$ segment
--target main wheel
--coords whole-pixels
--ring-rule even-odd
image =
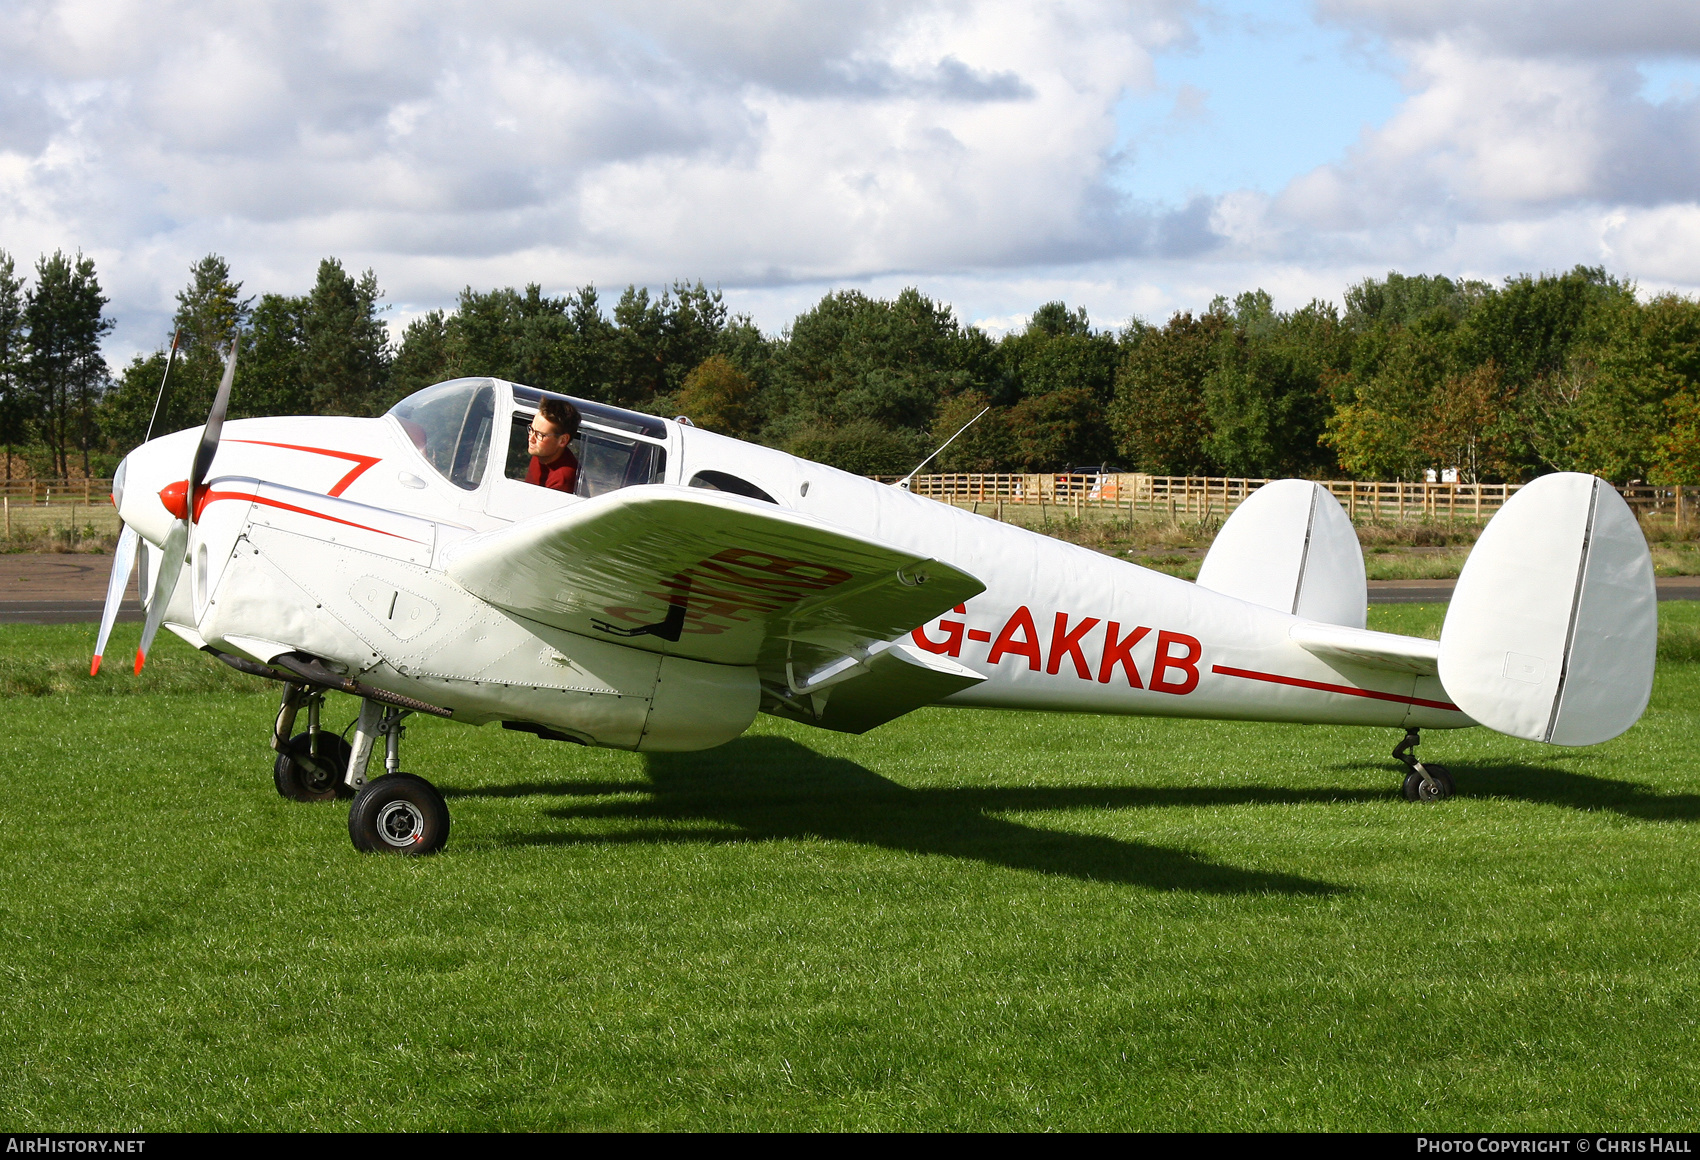
[[[317,758],[310,754],[310,734],[302,733],[291,739],[283,753],[279,753],[274,763],[274,783],[280,795],[291,800],[305,802],[321,802],[352,795],[344,780],[351,753],[351,745],[338,735],[321,731]]]
[[[423,778],[408,773],[396,773],[371,780],[355,797],[349,813],[349,832],[354,846],[364,852],[385,852],[416,856],[434,853],[443,847],[449,834],[450,818],[446,803],[436,788]]]
[[[1434,802],[1450,798],[1455,792],[1454,782],[1445,766],[1427,761],[1424,766],[1434,784],[1432,788],[1417,771],[1412,770],[1406,777],[1403,788],[1404,797],[1410,801]]]

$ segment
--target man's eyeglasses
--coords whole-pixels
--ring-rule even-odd
[[[534,427],[528,427],[527,432],[528,440],[538,440],[548,438],[559,438],[560,436],[552,432],[540,430]]]

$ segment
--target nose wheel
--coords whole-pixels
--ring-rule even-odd
[[[1454,782],[1446,767],[1437,763],[1425,763],[1417,760],[1414,750],[1420,742],[1419,731],[1411,728],[1393,751],[1392,756],[1406,766],[1408,771],[1403,784],[1403,794],[1406,800],[1414,802],[1436,802],[1452,797],[1455,792]]]

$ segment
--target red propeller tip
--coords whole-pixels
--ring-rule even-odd
[[[145,655],[139,648],[136,656],[134,668],[134,673],[138,675],[142,670],[145,659]]]
[[[95,654],[92,661],[90,672],[91,677],[98,675],[102,659],[101,655]]]

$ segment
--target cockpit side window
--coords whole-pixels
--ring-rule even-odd
[[[579,463],[576,494],[588,498],[625,487],[663,482],[666,456],[664,447],[618,432],[600,429],[587,416],[568,448]],[[506,478],[523,481],[526,477],[531,458],[526,439],[526,431],[536,413],[516,406],[512,419],[505,466]]]
[[[705,470],[695,474],[689,482],[689,486],[727,492],[771,503],[777,502],[766,492],[752,483],[724,472]]]
[[[480,486],[488,460],[495,409],[495,393],[491,379],[468,378],[444,382],[417,392],[396,404],[390,411],[432,467],[458,487],[474,491]]]

